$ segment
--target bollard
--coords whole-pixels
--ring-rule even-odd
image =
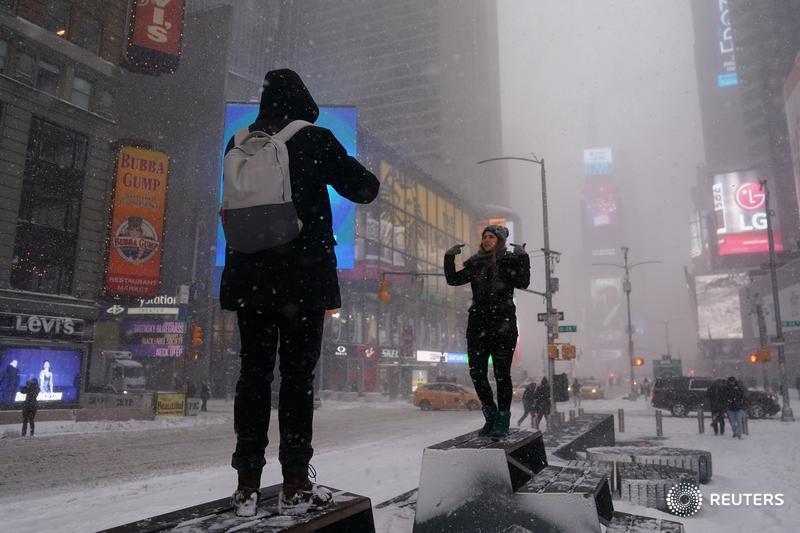
[[[660,410],[656,410],[655,416],[656,422],[656,433],[658,437],[663,437],[663,433],[662,414]]]
[[[698,411],[697,416],[698,424],[698,428],[699,434],[704,434],[704,412],[702,408],[702,406]]]
[[[742,426],[741,430],[744,435],[749,435],[748,418],[747,412],[745,410],[742,415]]]
[[[579,417],[584,415],[584,409],[582,408],[578,408],[578,415]]]
[[[569,410],[569,422],[574,422],[576,417],[575,414],[575,410]]]
[[[624,409],[620,408],[619,410],[618,408],[618,420],[619,430],[620,434],[625,432],[624,413]]]

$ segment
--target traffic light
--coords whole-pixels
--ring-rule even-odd
[[[755,352],[749,354],[748,359],[751,364],[754,364],[760,362],[764,363],[772,361],[772,355],[771,351],[769,347],[761,347]]]
[[[389,289],[389,284],[385,277],[380,281],[379,292],[379,300],[385,303],[391,301],[391,295]]]
[[[758,362],[759,361],[759,357],[757,353],[751,353],[749,356],[749,362],[752,364],[754,364]]]
[[[192,336],[191,337],[191,346],[199,346],[203,344],[202,329],[200,325],[194,324],[191,329]]]
[[[644,366],[645,360],[644,362],[644,358],[640,357],[638,357],[634,359],[634,366]]]

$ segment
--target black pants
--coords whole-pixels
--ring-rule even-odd
[[[719,412],[717,413],[712,413],[712,420],[711,425],[713,430],[715,434],[724,434],[725,428],[725,416],[726,416],[724,412]]]
[[[207,411],[207,398],[201,398],[201,411]]]
[[[287,315],[279,313],[263,314],[250,311],[239,311],[237,316],[241,340],[241,369],[234,402],[234,425],[237,441],[231,464],[236,470],[260,470],[265,464],[264,452],[268,443],[267,434],[270,420],[271,400],[271,386],[276,359],[279,354],[280,385],[278,414],[280,435],[279,460],[282,466],[300,466],[308,464],[312,456],[313,396],[314,369],[319,358],[323,330],[324,310]]]
[[[495,406],[492,389],[489,384],[488,375],[488,362],[491,355],[494,369],[494,374],[497,386],[497,402],[496,407],[501,411],[510,411],[513,394],[511,378],[511,365],[517,338],[516,317],[512,315],[503,317],[495,317],[471,312],[469,318],[467,329],[467,347],[470,376],[478,396],[484,406]]]
[[[37,410],[36,408],[29,408],[23,407],[22,412],[23,419],[22,432],[22,436],[25,436],[27,433],[28,424],[30,424],[30,433],[33,437],[35,429],[35,425],[34,421]]]

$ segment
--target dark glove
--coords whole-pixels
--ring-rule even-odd
[[[461,253],[461,249],[466,245],[464,244],[459,244],[452,247],[445,252],[445,255],[453,256],[458,255]]]
[[[527,254],[525,247],[527,243],[525,243],[521,245],[515,244],[511,244],[511,246],[515,255],[523,255]]]

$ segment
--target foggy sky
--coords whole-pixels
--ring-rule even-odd
[[[561,291],[555,295],[554,306],[567,314],[563,324],[580,324],[578,319],[590,296],[581,271],[592,260],[581,258],[580,198],[583,181],[583,148],[612,147],[614,158],[614,172],[626,227],[625,244],[631,248],[630,261],[663,260],[663,265],[645,265],[631,271],[633,319],[670,321],[670,339],[673,355],[681,352],[687,372],[698,347],[682,268],[689,263],[689,225],[692,186],[696,183],[696,167],[704,160],[693,50],[693,33],[689,1],[645,2],[638,0],[504,0],[499,2],[501,95],[503,127],[503,155],[535,154],[546,159],[551,247],[565,254],[555,273],[561,280]],[[511,180],[511,207],[521,214],[529,250],[543,247],[539,166],[522,162],[509,163]],[[544,324],[537,323],[535,313],[544,311],[544,300],[529,294],[517,297],[525,367],[540,375],[542,346],[546,341]],[[664,351],[664,324],[644,322],[648,332],[633,338],[646,360],[659,357],[643,350]],[[543,258],[533,258],[532,290],[544,290]],[[561,337],[587,349],[579,335]],[[616,269],[594,266],[613,276]],[[557,372],[570,367],[559,362]]]

